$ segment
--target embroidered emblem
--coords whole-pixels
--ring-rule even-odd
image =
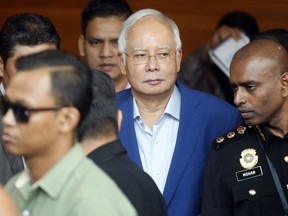
[[[245,169],[250,169],[256,166],[258,162],[258,156],[256,154],[256,150],[254,149],[248,148],[250,149],[246,149],[241,152],[241,158],[239,159],[241,166]]]

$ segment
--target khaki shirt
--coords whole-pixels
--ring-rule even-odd
[[[75,145],[49,172],[38,181],[32,185],[30,184],[29,171],[26,170],[12,178],[6,186],[7,191],[15,202],[18,209],[24,216],[93,216],[97,215],[106,216],[120,215],[131,216],[136,215],[136,211],[129,201],[112,180],[102,170],[86,157],[78,144]]]

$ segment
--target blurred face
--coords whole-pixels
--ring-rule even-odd
[[[124,23],[124,18],[115,16],[111,17],[106,17],[104,18],[98,17],[94,19],[89,22],[85,33],[86,33],[85,37],[81,35],[78,42],[79,51],[81,56],[85,56],[87,63],[89,67],[95,70],[104,72],[108,74],[116,83],[118,79],[122,79],[123,75],[120,70],[117,57],[118,51],[118,38],[123,21]]]
[[[3,117],[3,132],[2,139],[8,151],[16,155],[22,155],[27,159],[38,156],[38,157],[49,156],[59,145],[59,140],[57,143],[57,130],[59,127],[59,111],[40,111],[30,112],[28,122],[23,123],[17,120],[14,113],[10,107]],[[48,73],[28,72],[19,73],[15,74],[11,80],[6,92],[6,99],[11,103],[21,105],[30,108],[38,108],[51,107],[55,106],[55,102],[53,98],[50,94],[50,77]]]
[[[173,89],[180,66],[181,58],[182,54],[181,50],[176,50],[173,33],[165,23],[161,19],[153,17],[146,17],[136,23],[132,29],[131,28],[127,35],[126,52],[126,60],[125,64],[122,57],[120,55],[120,63],[122,72],[126,74],[128,81],[131,85],[133,94],[156,95],[168,94],[172,93]],[[176,53],[178,53],[178,59],[176,54]]]
[[[246,124],[251,125],[256,125],[266,123],[274,125],[281,120],[283,116],[287,115],[283,109],[284,105],[284,97],[282,97],[282,88],[283,90],[281,71],[279,71],[279,62],[271,58],[266,58],[255,56],[245,60],[240,60],[232,62],[230,70],[230,80],[233,86],[235,99],[234,100],[235,105],[237,106]]]
[[[15,67],[15,63],[16,59],[20,57],[29,55],[46,50],[54,49],[58,49],[57,48],[54,44],[40,44],[38,45],[32,46],[20,45],[16,45],[14,49],[14,55],[7,60],[4,70],[3,77],[3,83],[6,89],[7,85],[8,86],[10,79],[16,72]]]

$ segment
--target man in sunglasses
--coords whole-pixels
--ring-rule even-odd
[[[81,124],[90,108],[92,97],[91,81],[93,72],[72,55],[57,50],[50,50],[17,59],[15,66],[18,72],[11,79],[2,103],[3,125],[3,142],[10,153],[24,156],[27,169],[13,177],[6,185],[6,189],[14,201],[21,215],[47,215],[60,216],[83,215],[87,216],[98,215],[136,215],[136,211],[125,196],[116,185],[105,173],[86,157],[79,144],[75,142],[75,134],[77,126]]]
[[[5,90],[8,85],[10,79],[15,73],[15,69],[14,65],[16,59],[22,56],[49,49],[58,49],[60,46],[60,38],[53,24],[48,18],[38,14],[30,13],[21,13],[23,14],[18,14],[8,17],[0,32],[0,77],[3,79],[0,85],[0,93],[1,97],[5,94]],[[24,164],[21,156],[17,157],[10,155],[6,150],[4,146],[0,142],[0,183],[4,184],[15,174],[24,169]]]

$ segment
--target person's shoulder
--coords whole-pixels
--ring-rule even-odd
[[[248,138],[251,133],[254,133],[254,127],[243,125],[241,125],[235,129],[228,132],[216,138],[213,142],[213,149],[217,151],[219,151],[230,145],[234,143],[236,143],[247,138]]]
[[[177,86],[180,92],[182,98],[185,98],[186,101],[194,101],[194,103],[201,104],[201,106],[212,107],[211,111],[224,108],[236,111],[236,107],[234,106],[233,106],[221,98],[218,97],[211,94],[210,94],[193,89],[189,88],[184,84],[180,81],[178,79],[177,84]]]
[[[7,192],[2,186],[1,184],[0,187],[0,203],[1,215],[10,216],[14,216],[19,215],[16,208],[15,204]]]
[[[187,87],[181,80],[177,80],[176,85],[178,88],[181,94],[191,95],[195,97],[197,96],[198,97],[202,99],[210,100],[215,101],[215,100],[218,101],[225,102],[224,100],[211,94],[194,89]]]
[[[116,93],[116,98],[118,102],[118,103],[126,100],[130,97],[132,96],[131,89],[132,88],[127,88],[129,89],[125,89]]]

